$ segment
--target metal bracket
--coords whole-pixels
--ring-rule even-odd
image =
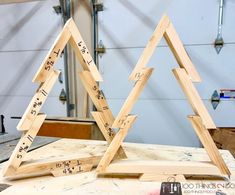
[[[215,39],[214,46],[217,53],[218,54],[219,54],[224,44],[224,42],[222,36],[222,32],[223,16],[224,0],[220,0],[219,11],[218,25],[218,29],[217,38]]]
[[[211,98],[211,103],[214,110],[216,109],[220,102],[220,96],[218,92],[216,91],[218,90],[215,90],[212,95]]]
[[[53,6],[53,8],[56,14],[61,14],[62,12],[62,7],[59,5],[55,6]]]
[[[100,40],[97,46],[96,51],[97,54],[104,54],[106,51],[106,49],[102,41],[103,40]]]
[[[103,11],[104,10],[103,1],[99,0],[93,0],[93,5],[95,9],[95,11],[99,12],[97,11]]]
[[[0,115],[0,133],[3,134],[5,133],[4,120],[4,115]]]

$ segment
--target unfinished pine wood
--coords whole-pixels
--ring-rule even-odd
[[[216,166],[211,163],[205,162],[192,162],[184,161],[186,162],[174,161],[152,161],[148,160],[150,161],[127,160],[123,159],[125,160],[120,160],[113,162],[106,168],[105,173],[120,173],[139,174],[143,174],[141,173],[147,174],[151,173],[152,174],[169,175],[173,174],[188,175],[206,175],[223,176],[220,171]]]
[[[164,37],[166,40],[168,44],[178,63],[180,67],[185,69],[188,74],[190,79],[194,82],[201,82],[201,79],[199,75],[187,53],[176,31],[172,23],[171,23],[166,30],[165,34],[164,32]]]
[[[139,180],[144,181],[158,181],[165,182],[169,181],[173,182],[171,181],[178,182],[186,182],[186,177],[185,179],[184,175],[169,175],[165,174],[163,175],[151,173],[146,173],[142,174],[139,178]]]
[[[134,122],[137,116],[135,115],[129,115],[123,123],[119,130],[110,144],[108,148],[104,154],[98,165],[97,170],[98,173],[100,173],[104,172],[107,167],[108,167],[110,163],[113,159],[118,150],[121,145],[121,144],[125,138],[128,132],[128,131]]]
[[[29,130],[29,129],[36,118],[40,110],[47,98],[58,77],[60,73],[60,71],[56,70],[52,70],[54,71],[51,71],[47,78],[45,82],[41,84],[37,90],[36,94],[33,97],[24,114],[17,127],[18,130],[20,131],[24,131]]]
[[[40,67],[34,77],[32,81],[40,83],[45,82],[50,73],[54,70],[54,66],[58,60],[61,55],[62,51],[63,51],[65,46],[69,40],[71,36],[71,34],[67,28],[70,22],[71,24],[72,19],[71,19],[67,21],[63,29],[56,39],[49,51],[47,55],[43,61]]]
[[[192,124],[201,142],[208,154],[208,155],[213,163],[219,168],[222,174],[227,174],[229,177],[231,174],[228,168],[220,154],[219,151],[216,146],[208,131],[202,123],[202,121],[200,117],[198,116],[189,116],[188,118]]]
[[[170,22],[170,21],[167,15],[164,15],[161,19],[159,23],[153,33],[153,34],[147,44],[136,65],[129,78],[131,80],[138,80],[139,71],[143,71],[141,70],[145,67],[152,56],[155,50],[155,49],[163,36],[164,33],[167,27],[169,26]]]
[[[55,178],[56,177],[65,176],[75,174],[91,171],[93,166],[92,164],[87,164],[83,165],[75,166],[71,168],[72,167],[62,168],[56,168],[56,169],[51,171],[51,172]]]
[[[104,116],[105,115],[101,112],[92,112],[92,116],[93,116],[98,126],[106,140],[109,144],[110,144],[115,136],[115,132],[114,131],[111,127],[112,124],[108,123]],[[127,158],[127,157],[122,147],[123,146],[120,146],[115,157],[115,159],[118,158]]]
[[[173,72],[182,89],[187,97],[196,115],[199,115],[201,118],[203,123],[207,129],[215,129],[216,127],[211,117],[203,103],[197,91],[185,70],[186,69],[180,68],[175,68],[177,69],[173,69]]]
[[[29,130],[24,134],[22,136],[20,140],[14,150],[7,164],[3,173],[4,176],[14,175],[19,167],[26,154],[32,143],[38,132],[46,117],[45,113],[41,115],[38,115],[37,114],[36,119],[32,124]]]
[[[99,72],[89,51],[78,29],[76,25],[72,19],[71,21],[68,25],[68,30],[69,30],[71,34],[71,39],[70,37],[69,42],[71,45],[80,63],[84,69],[85,70],[89,70],[91,73],[94,79],[94,80],[98,82],[103,81],[102,77]]]
[[[88,93],[98,112],[92,112],[92,114],[106,140],[107,140],[109,144],[115,135],[115,132],[113,131],[111,127],[114,121],[114,117],[111,111],[103,93],[89,71],[83,71],[79,73],[80,80],[82,81],[83,85]],[[127,157],[122,147],[118,150],[117,156],[114,156],[120,158],[125,158]]]
[[[191,80],[194,82],[198,82],[202,81],[198,73],[188,55],[176,31],[168,16],[164,15],[157,26],[153,34],[145,48],[134,69],[131,74],[129,78],[131,80],[137,80],[138,78],[139,71],[146,66],[148,62],[152,56],[156,47],[163,36],[166,40],[178,63],[181,68],[185,68],[185,69],[189,75]]]
[[[120,194],[148,194],[155,189],[160,189],[161,185],[161,180],[152,182],[147,182],[131,177],[129,178],[125,177],[119,178],[112,177],[108,179],[107,177],[97,177],[95,171],[85,173],[53,178],[49,176],[35,177],[32,179],[15,180],[11,181],[4,179],[0,173],[0,183],[6,183],[12,185],[11,187],[1,192],[1,195],[17,194],[18,195],[31,195],[36,193],[35,189],[37,190],[37,194],[51,194],[51,191],[56,191],[57,194],[69,195],[76,194],[106,194],[110,192],[116,192]],[[171,160],[178,161],[187,158],[188,162],[195,161],[207,162],[210,160],[207,154],[203,148],[187,147],[167,146],[151,144],[129,143],[123,143],[126,152],[127,152],[129,160],[134,161],[138,159],[144,160],[162,160],[167,161]],[[107,147],[105,141],[84,140],[70,139],[62,139],[42,147],[30,152],[30,155],[26,155],[26,160],[35,159],[33,160],[42,159],[48,161],[49,159],[62,158],[70,156],[79,157],[81,154],[85,156],[95,155],[98,154],[102,156]],[[226,163],[233,175],[235,168],[235,160],[229,152],[228,150],[220,150]],[[225,186],[229,181],[220,181],[213,179],[204,179],[197,177],[195,181],[190,178],[187,178],[188,183],[211,183],[217,182]],[[234,194],[234,188],[229,188],[224,191],[228,194]],[[234,179],[232,176],[230,182],[234,183]],[[2,171],[3,163],[0,166],[0,172]],[[216,188],[215,191],[216,191],[222,188]]]
[[[114,121],[114,117],[109,107],[106,99],[103,93],[103,92],[99,87],[92,75],[91,72],[87,71],[83,71],[78,73],[81,81],[82,81],[83,85],[88,93],[97,110],[103,113],[104,116],[106,120],[109,124],[112,124]]]
[[[132,109],[140,94],[144,88],[148,80],[152,73],[153,69],[154,68],[146,68],[141,71],[140,71],[138,76],[138,80],[136,80],[135,85],[125,102],[115,120],[112,126],[112,128],[120,128],[123,123]]]
[[[90,157],[76,157],[78,158],[70,157],[64,158],[56,157],[51,161],[47,161],[43,160],[43,161],[38,160],[32,161],[24,161],[20,167],[17,170],[14,175],[11,176],[12,179],[15,175],[15,177],[19,177],[19,175],[28,175],[32,174],[36,175],[41,174],[52,174],[56,176],[69,175],[84,172],[92,170],[90,169],[97,166],[102,156],[92,156]]]

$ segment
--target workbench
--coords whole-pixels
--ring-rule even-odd
[[[40,194],[57,194],[69,195],[76,194],[152,194],[159,194],[161,183],[157,181],[151,182],[141,181],[133,176],[128,178],[122,177],[97,177],[95,170],[94,171],[67,176],[55,177],[48,175],[31,178],[10,181],[0,176],[0,183],[12,185],[0,193],[2,194],[33,195]],[[107,143],[103,141],[80,140],[76,139],[62,139],[32,151],[26,156],[26,160],[51,161],[49,160],[61,159],[71,157],[102,155],[107,148]],[[200,148],[181,147],[130,143],[124,143],[123,146],[129,159],[154,160],[190,161],[210,161],[204,149]],[[220,150],[220,152],[231,172],[232,173],[230,181],[234,185],[230,188],[222,188],[221,186],[228,181],[216,180],[188,180],[181,184],[182,186],[182,191],[186,190],[189,185],[196,187],[196,184],[200,184],[210,182],[216,182],[220,184],[214,189],[209,189],[215,191],[219,189],[230,195],[235,194],[235,179],[234,175],[235,171],[235,160],[228,150]],[[1,163],[0,166],[1,171],[5,163]]]

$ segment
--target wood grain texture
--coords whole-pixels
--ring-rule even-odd
[[[53,44],[50,49],[47,55],[40,66],[34,77],[32,81],[40,83],[45,82],[50,73],[54,70],[54,66],[60,57],[63,50],[69,40],[71,36],[71,34],[67,28],[67,27],[72,21],[72,19],[68,20],[60,34],[58,36]]]
[[[202,123],[202,121],[200,117],[198,116],[189,116],[188,118],[192,124],[201,142],[208,154],[208,155],[213,163],[218,167],[222,174],[226,174],[226,175],[230,176],[231,174],[228,168],[215,144],[208,131]]]
[[[195,114],[200,116],[202,120],[203,123],[207,129],[216,129],[216,127],[210,115],[202,101],[201,98],[196,89],[185,70],[186,69],[181,68],[177,68],[172,70],[183,91],[188,99],[190,104],[192,107]]]
[[[164,37],[166,40],[168,44],[178,63],[180,67],[185,69],[188,74],[190,79],[194,82],[201,82],[201,79],[196,69],[188,55],[177,33],[172,23],[171,23],[166,30],[165,34],[164,32]]]
[[[38,115],[35,120],[32,124],[29,130],[24,134],[22,136],[15,148],[4,170],[3,175],[5,176],[14,175],[19,167],[20,167],[21,163],[23,160],[26,154],[38,132],[42,124],[46,117],[45,113],[41,115]]]
[[[109,165],[113,159],[118,150],[121,145],[121,144],[124,140],[128,132],[128,131],[134,122],[137,116],[135,115],[129,115],[123,123],[119,130],[110,144],[108,148],[104,154],[97,168],[97,172],[100,173],[104,172],[105,170]]]
[[[152,73],[153,69],[154,68],[144,68],[146,69],[141,69],[143,70],[139,72],[138,80],[136,80],[135,84],[132,90],[127,98],[124,103],[112,126],[112,128],[120,128],[123,123],[127,117],[130,113],[132,109],[140,94],[144,88],[147,83],[148,80]]]
[[[45,82],[40,85],[28,106],[22,117],[17,126],[17,129],[20,131],[25,131],[29,129],[36,118],[41,108],[45,102],[56,81],[60,73],[61,72],[57,70],[53,70],[48,76]]]
[[[116,161],[112,163],[106,168],[105,173],[132,173],[138,174],[136,173],[142,174],[140,173],[163,174],[174,174],[193,175],[213,175],[222,176],[222,175],[219,169],[214,165],[210,163],[203,162],[190,162],[168,161],[141,161],[135,160],[136,161],[128,160],[124,160],[126,159],[122,160]]]
[[[103,93],[100,89],[98,85],[92,76],[91,72],[87,71],[83,71],[78,73],[81,81],[82,81],[84,87],[88,93],[97,110],[97,111],[102,112],[105,118],[109,124],[112,124],[114,121],[114,117],[111,111]]]
[[[110,144],[112,141],[116,134],[114,130],[111,127],[112,124],[108,123],[105,118],[102,112],[92,112],[92,115],[96,121],[97,124],[102,133],[105,138],[106,141]],[[114,159],[127,158],[127,154],[126,156],[125,152],[121,145],[115,155]]]
[[[99,72],[96,65],[81,35],[74,21],[72,19],[69,24],[68,22],[68,30],[69,30],[71,34],[71,38],[69,39],[69,43],[70,43],[78,59],[84,70],[86,70],[90,71],[91,74],[95,81],[99,82],[103,81],[102,77]]]
[[[157,46],[164,34],[167,27],[169,26],[170,22],[170,21],[167,15],[164,15],[161,19],[159,23],[153,33],[145,48],[138,61],[134,69],[129,77],[130,80],[138,80],[138,72],[145,68],[148,62],[152,56]]]

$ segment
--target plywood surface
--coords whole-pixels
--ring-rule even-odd
[[[156,182],[142,182],[134,178],[125,179],[111,178],[97,178],[95,171],[63,177],[58,177],[46,176],[28,179],[13,181],[9,181],[1,177],[0,178],[0,183],[5,183],[13,185],[0,194],[12,194],[14,193],[27,195],[28,194],[46,194],[50,193],[59,194],[87,194],[91,193],[100,194],[108,194],[112,192],[112,194],[146,194],[154,191],[158,191],[160,187],[160,183]],[[170,146],[154,145],[146,144],[124,143],[123,146],[129,158],[129,159],[154,160],[163,160],[196,161],[209,161],[209,158],[206,154],[205,150],[197,148],[176,147]],[[90,156],[103,154],[107,147],[106,142],[102,141],[74,140],[72,139],[62,139],[33,151],[25,158],[28,160],[33,159],[35,161],[49,160],[57,158],[62,158],[71,156]],[[231,154],[227,151],[221,149],[221,153],[232,174],[232,181],[233,179],[233,174],[235,170],[235,161]],[[229,193],[230,188],[223,192]],[[4,164],[0,164],[0,168],[1,170]]]

